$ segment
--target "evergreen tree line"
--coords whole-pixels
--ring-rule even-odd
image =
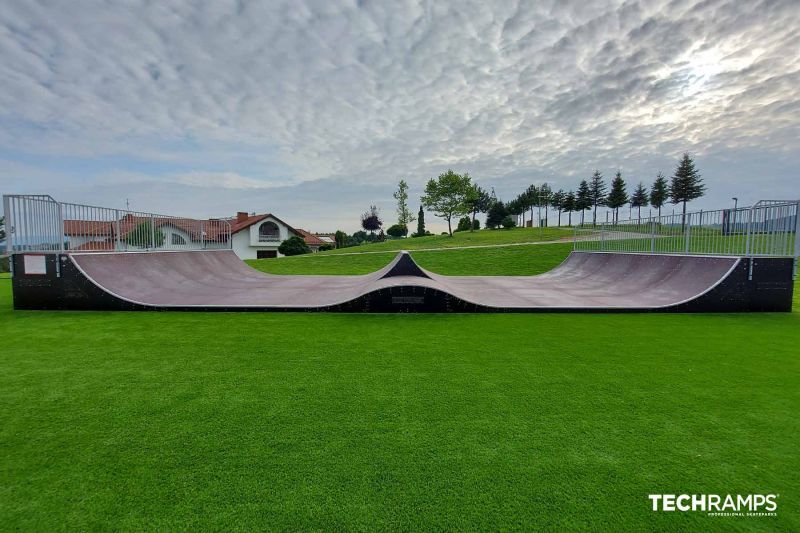
[[[614,223],[619,220],[619,209],[629,204],[631,208],[637,210],[637,217],[641,219],[641,207],[653,206],[661,217],[661,208],[669,201],[673,204],[681,204],[684,220],[687,203],[704,195],[706,190],[701,177],[689,153],[685,153],[672,176],[669,180],[659,171],[649,189],[640,181],[630,193],[620,170],[616,172],[608,187],[600,170],[595,170],[591,177],[580,182],[576,190],[565,191],[561,189],[555,191],[546,183],[537,186],[532,185],[514,199],[504,204],[500,200],[487,216],[487,227],[498,227],[504,216],[509,215],[516,216],[525,226],[526,214],[530,212],[529,220],[534,221],[535,212],[541,220],[541,225],[547,225],[550,209],[557,211],[559,227],[564,214],[568,217],[567,224],[572,226],[572,213],[580,213],[580,224],[585,225],[586,211],[591,211],[591,224],[597,225],[597,207],[607,207],[612,210]]]

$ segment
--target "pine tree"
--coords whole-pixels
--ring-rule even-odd
[[[641,207],[648,205],[648,199],[649,199],[647,190],[641,181],[630,198],[631,206],[638,209],[637,216],[640,223],[641,221]]]
[[[591,204],[590,204],[593,208],[593,226],[596,226],[596,215],[597,207],[604,205],[606,198],[606,185],[599,170],[595,170],[591,178],[591,183],[589,186],[589,196]]]
[[[559,189],[558,191],[552,194],[550,200],[550,204],[553,208],[557,210],[558,214],[558,228],[561,224],[561,216],[564,206],[566,195],[562,189]]]
[[[585,211],[590,208],[592,204],[591,197],[591,192],[588,184],[586,180],[582,180],[579,186],[576,197],[576,210],[581,211],[581,220],[580,224],[584,225],[584,219]]]
[[[685,228],[686,216],[686,204],[690,201],[702,197],[705,193],[705,186],[702,181],[701,177],[695,166],[690,154],[685,152],[672,178],[670,186],[670,195],[671,203],[675,204],[682,203],[682,228]]]
[[[426,233],[425,223],[424,216],[424,210],[422,205],[420,205],[417,218],[417,231],[416,236],[424,236]]]
[[[568,226],[572,226],[571,219],[571,213],[577,210],[576,205],[576,196],[574,191],[570,190],[566,195],[564,200],[563,207],[564,211],[568,213]]]
[[[496,200],[488,211],[486,221],[486,227],[490,229],[494,229],[500,226],[504,218],[509,215],[502,201]]]
[[[651,188],[649,199],[651,206],[658,209],[658,216],[661,217],[661,209],[668,197],[669,193],[667,180],[661,171],[659,171]]]
[[[625,181],[623,179],[620,171],[617,171],[611,185],[611,190],[607,197],[606,204],[609,207],[614,210],[614,223],[617,223],[619,219],[618,214],[618,209],[628,202],[628,198]]]

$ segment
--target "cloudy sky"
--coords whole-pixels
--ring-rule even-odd
[[[629,181],[650,183],[659,169],[670,175],[682,151],[693,152],[710,191],[695,207],[727,206],[734,195],[742,201],[800,196],[800,4],[797,0],[710,0],[479,2],[288,1],[65,1],[5,0],[0,15],[0,192],[48,193],[62,200],[120,207],[129,199],[133,208],[180,215],[221,216],[240,210],[277,213],[295,225],[313,230],[357,229],[358,215],[374,202],[393,219],[392,191],[400,177],[410,182],[414,210],[426,180],[449,168],[469,174],[508,199],[533,182],[570,190],[597,167],[609,178],[618,168]]]

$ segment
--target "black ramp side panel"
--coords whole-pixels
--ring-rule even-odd
[[[48,255],[46,275],[28,276],[16,267],[23,257],[15,254],[14,298],[17,309],[121,309],[324,311],[376,312],[533,312],[672,311],[691,312],[714,311],[790,311],[792,288],[792,258],[757,258],[751,266],[749,258],[574,252],[558,268],[540,276],[443,276],[425,271],[405,252],[399,253],[391,263],[379,271],[361,276],[281,276],[264,274],[248,267],[231,250],[207,251],[131,253],[93,253]]]

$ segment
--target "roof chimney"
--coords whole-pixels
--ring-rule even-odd
[[[236,221],[238,222],[242,222],[248,219],[248,213],[246,212],[237,212]]]

